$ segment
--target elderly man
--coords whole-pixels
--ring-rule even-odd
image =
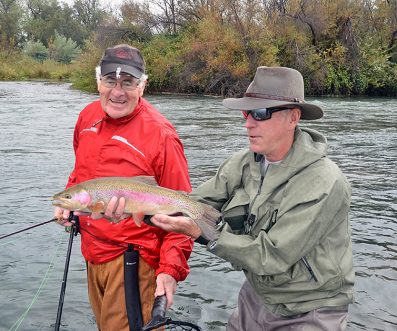
[[[245,124],[249,140],[249,148],[236,153],[221,164],[215,176],[193,191],[192,197],[211,205],[223,213],[223,219],[219,226],[219,238],[202,238],[200,230],[194,222],[183,216],[173,217],[159,214],[152,217],[150,222],[165,230],[183,233],[207,243],[207,249],[214,254],[231,262],[235,268],[244,272],[246,279],[240,291],[237,309],[229,320],[227,330],[253,331],[266,330],[346,330],[348,304],[353,302],[354,271],[353,273],[351,234],[348,216],[350,205],[350,186],[338,166],[326,156],[327,143],[325,137],[316,131],[298,127],[299,120],[315,120],[324,116],[321,107],[304,102],[304,85],[302,75],[294,69],[282,67],[259,67],[243,98],[230,98],[223,101],[224,106],[233,110],[241,111],[246,120]]]
[[[188,173],[188,168],[182,144],[173,126],[149,103],[143,97],[146,80],[144,60],[139,50],[123,43],[107,49],[104,54],[97,69],[97,82],[100,98],[84,108],[78,118],[74,132],[75,166],[68,179],[67,187],[98,177],[123,176],[153,176],[160,186],[190,192],[191,188]],[[87,215],[80,214],[81,249],[87,264],[87,271],[89,298],[100,331],[119,331],[140,330],[143,324],[150,320],[155,295],[165,295],[171,306],[177,282],[185,279],[189,271],[187,261],[193,247],[192,239],[184,235],[171,233],[144,224],[138,228],[135,224],[134,220],[123,213],[125,200],[115,198],[108,204],[112,208],[104,214],[94,213]],[[69,211],[56,207],[54,214],[61,224],[68,225]],[[130,270],[133,266],[138,266],[137,274],[125,280],[126,275],[125,270]],[[129,261],[129,257],[135,257],[136,261]]]

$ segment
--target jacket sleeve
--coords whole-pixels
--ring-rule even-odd
[[[232,157],[222,162],[214,176],[194,189],[190,195],[193,199],[210,205],[216,209],[221,211],[225,203],[229,200],[230,196],[235,189],[241,185],[242,172],[244,167],[239,157]],[[240,169],[241,173],[236,172],[236,169]]]
[[[159,185],[165,187],[175,190],[190,192],[191,188],[188,171],[188,167],[182,144],[177,136],[172,135],[165,137],[159,149],[161,152],[157,158],[154,166]],[[184,235],[171,232],[163,232],[162,243],[160,250],[160,258],[159,267],[156,271],[156,276],[160,273],[168,273],[178,281],[184,280],[187,276],[189,272],[189,267],[187,261],[193,249],[193,240],[189,237]]]
[[[335,175],[330,173],[325,177],[321,176],[312,178],[310,189],[302,193],[302,183],[296,182],[287,189],[285,200],[280,206],[279,216],[272,228],[267,233],[263,228],[255,239],[252,235],[234,235],[227,224],[223,229],[219,239],[210,249],[211,252],[239,267],[259,275],[273,275],[283,273],[308,253],[332,231],[346,221],[350,202],[350,188],[342,175]]]

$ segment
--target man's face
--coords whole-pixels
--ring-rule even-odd
[[[254,152],[265,155],[268,160],[273,162],[282,160],[288,152],[292,145],[295,128],[300,118],[300,110],[296,108],[294,109],[284,110],[272,113],[271,119],[260,121],[255,120],[251,114],[248,115],[245,126],[247,130],[250,145],[250,149]]]
[[[122,73],[120,78],[116,79],[116,73],[111,73],[100,78],[102,79],[98,84],[98,89],[100,96],[101,105],[104,111],[112,118],[117,119],[128,115],[132,113],[137,105],[140,97],[143,96],[144,84],[138,85],[138,79],[127,74]]]

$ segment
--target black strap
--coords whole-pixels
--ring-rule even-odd
[[[143,325],[143,321],[141,309],[139,286],[138,268],[139,266],[139,252],[133,249],[133,245],[129,244],[127,251],[125,251],[124,256],[124,283],[125,293],[126,307],[130,331],[140,331]]]
[[[210,241],[205,238],[201,236],[197,237],[199,238],[196,238],[195,242],[196,242],[203,245],[207,245],[209,242]]]

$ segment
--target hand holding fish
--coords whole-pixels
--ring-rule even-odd
[[[156,214],[150,219],[153,224],[158,227],[168,232],[174,232],[184,234],[191,237],[194,240],[201,236],[202,232],[198,225],[194,222],[191,218],[183,216],[170,216],[162,214]]]
[[[117,196],[113,196],[109,201],[105,209],[104,203],[103,203],[105,210],[104,212],[91,212],[93,213],[86,212],[74,212],[78,216],[90,216],[93,220],[104,218],[112,222],[117,223],[126,218],[130,217],[132,215],[124,212],[126,205],[126,201],[124,197],[117,198]]]
[[[61,225],[66,227],[74,225],[69,221],[70,213],[71,211],[59,207],[55,207],[54,210],[54,219],[58,220],[56,222]]]

